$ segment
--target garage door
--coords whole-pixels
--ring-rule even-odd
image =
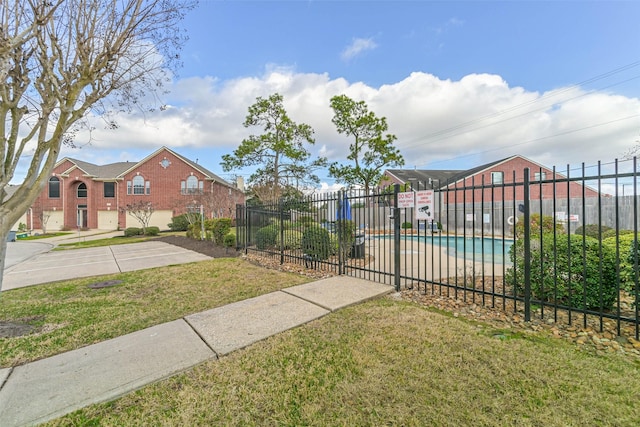
[[[155,226],[162,230],[170,230],[168,225],[171,221],[174,213],[170,210],[157,210],[153,212],[153,213],[149,222],[149,226]],[[141,227],[140,222],[138,221],[130,215],[127,215],[126,222],[126,227]]]
[[[98,229],[103,230],[117,230],[118,226],[118,211],[98,211]]]

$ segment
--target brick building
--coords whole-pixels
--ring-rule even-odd
[[[43,220],[48,231],[83,228],[112,230],[140,226],[139,222],[125,211],[126,206],[142,202],[151,204],[154,210],[148,225],[158,227],[162,230],[167,229],[173,217],[189,211],[203,211],[207,218],[224,217],[235,218],[236,204],[246,201],[243,189],[229,183],[200,165],[163,146],[139,162],[121,162],[104,165],[97,165],[70,158],[63,158],[56,163],[48,183],[21,221],[30,229],[43,229]]]
[[[597,191],[576,181],[567,184],[565,175],[539,164],[519,155],[509,157],[466,170],[386,170],[383,179],[384,185],[409,183],[414,190],[438,189],[442,191],[442,204],[482,202],[497,202],[506,201],[522,200],[524,196],[522,185],[514,186],[509,184],[524,182],[524,169],[529,167],[530,175],[529,179],[531,183],[540,182],[540,184],[530,186],[530,198],[548,200],[554,198],[582,198],[584,193],[584,197],[589,198],[599,196]],[[554,185],[553,179],[566,181]],[[497,187],[495,191],[490,190],[492,186]]]

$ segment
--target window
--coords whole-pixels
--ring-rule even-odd
[[[535,172],[534,175],[534,180],[537,181],[541,181],[546,179],[546,173],[544,172]]]
[[[85,183],[80,183],[77,188],[77,197],[80,198],[87,198],[87,187]]]
[[[127,181],[127,194],[130,195],[134,194],[135,195],[139,195],[150,194],[150,181],[145,181],[143,177],[138,175],[134,177],[132,181]]]
[[[491,172],[491,180],[492,184],[502,184],[504,181],[503,177],[505,173],[501,172]]]
[[[107,198],[114,198],[115,196],[115,182],[104,182],[104,197]]]
[[[181,181],[181,194],[203,194],[203,181],[199,181],[194,175],[187,177],[186,181]]]
[[[137,176],[133,178],[133,194],[139,195],[140,194],[144,194],[144,184],[145,186],[144,178],[140,176]]]
[[[48,184],[48,188],[49,198],[59,198],[60,196],[60,182],[59,178],[55,177],[51,177],[49,180]]]

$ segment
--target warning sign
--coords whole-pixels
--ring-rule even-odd
[[[415,206],[414,193],[415,192],[401,192],[403,193],[398,193],[397,197],[398,203],[398,208],[412,208]]]
[[[415,208],[416,207],[415,213],[416,220],[433,220],[434,216],[434,190],[424,190],[422,191],[417,191],[416,194]]]

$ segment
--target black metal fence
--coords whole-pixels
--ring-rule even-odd
[[[522,313],[527,322],[534,317],[562,322],[597,325],[602,331],[605,322],[615,322],[618,334],[639,337],[639,272],[637,162],[629,162],[599,165],[593,170],[583,167],[579,171],[547,169],[515,171],[500,182],[485,183],[483,177],[443,183],[413,183],[406,189],[396,185],[365,194],[359,190],[320,194],[251,207],[239,205],[237,215],[238,245],[247,252],[338,274],[345,274],[392,285],[397,289],[412,288],[424,293],[437,294]]]

